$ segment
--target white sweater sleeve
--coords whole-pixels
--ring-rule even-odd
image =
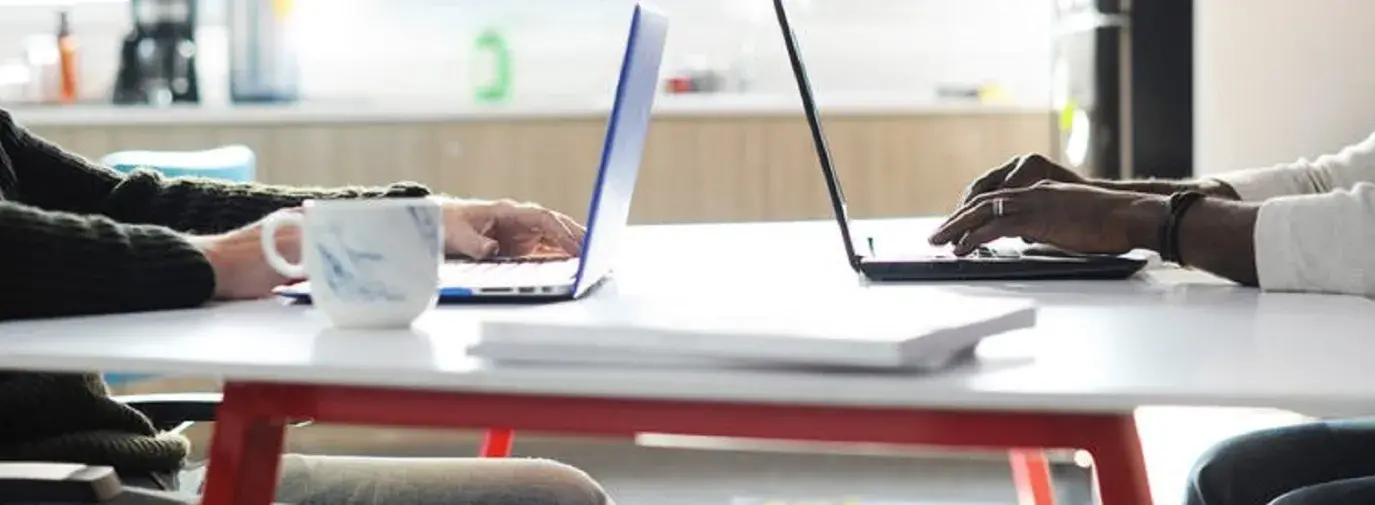
[[[1363,182],[1352,187],[1323,194],[1271,198],[1261,205],[1254,232],[1256,264],[1260,287],[1271,290],[1339,293],[1375,297],[1375,184]]]
[[[1312,160],[1302,159],[1295,162],[1268,167],[1242,170],[1221,174],[1213,178],[1231,186],[1244,201],[1262,201],[1279,196],[1325,193],[1338,189],[1348,189],[1360,182],[1375,182],[1375,133],[1360,142],[1346,147],[1336,154],[1325,155]]]
[[[1359,143],[1345,148],[1336,154],[1267,168],[1240,171],[1219,175],[1217,179],[1230,185],[1245,201],[1262,201],[1254,233],[1257,274],[1262,288],[1273,290],[1340,293],[1375,297],[1375,134]]]

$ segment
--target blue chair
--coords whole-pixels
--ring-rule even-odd
[[[101,159],[102,163],[122,172],[128,172],[138,168],[145,168],[155,170],[169,177],[199,177],[241,182],[248,182],[255,179],[256,165],[256,155],[248,146],[238,145],[231,145],[212,149],[197,151],[122,151],[109,154]]]
[[[249,147],[241,145],[230,145],[212,149],[196,151],[159,151],[135,150],[114,152],[100,159],[103,164],[121,172],[127,173],[139,167],[157,171],[168,177],[196,177],[217,179],[238,182],[249,182],[255,180],[256,166],[256,155]],[[145,374],[130,374],[106,373],[105,380],[111,384],[128,382],[152,377]]]

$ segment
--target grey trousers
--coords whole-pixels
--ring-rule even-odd
[[[611,501],[603,489],[586,473],[567,465],[547,460],[516,458],[479,459],[475,458],[381,458],[295,455],[284,455],[276,502],[304,505],[611,505]],[[186,496],[188,503],[194,503],[199,486],[191,480],[177,484],[158,479],[125,478],[128,485],[171,491]]]
[[[1260,431],[1229,439],[1209,450],[1196,465],[1190,480],[1185,501],[1186,505],[1328,505],[1375,504],[1375,420],[1342,420],[1312,423]]]

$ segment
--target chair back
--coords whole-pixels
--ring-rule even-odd
[[[196,177],[216,179],[238,182],[249,182],[255,179],[256,165],[256,155],[248,146],[238,145],[230,145],[211,149],[196,151],[158,151],[138,150],[122,151],[109,154],[101,159],[102,163],[116,170],[126,173],[138,168],[145,168],[157,171],[168,177]]]

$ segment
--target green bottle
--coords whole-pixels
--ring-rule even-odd
[[[511,52],[505,38],[495,29],[489,28],[482,31],[475,40],[475,74],[483,71],[479,70],[485,63],[490,62],[489,70],[485,71],[491,73],[490,81],[477,84],[475,91],[475,98],[478,102],[489,103],[496,103],[505,101],[509,99],[512,85]]]

